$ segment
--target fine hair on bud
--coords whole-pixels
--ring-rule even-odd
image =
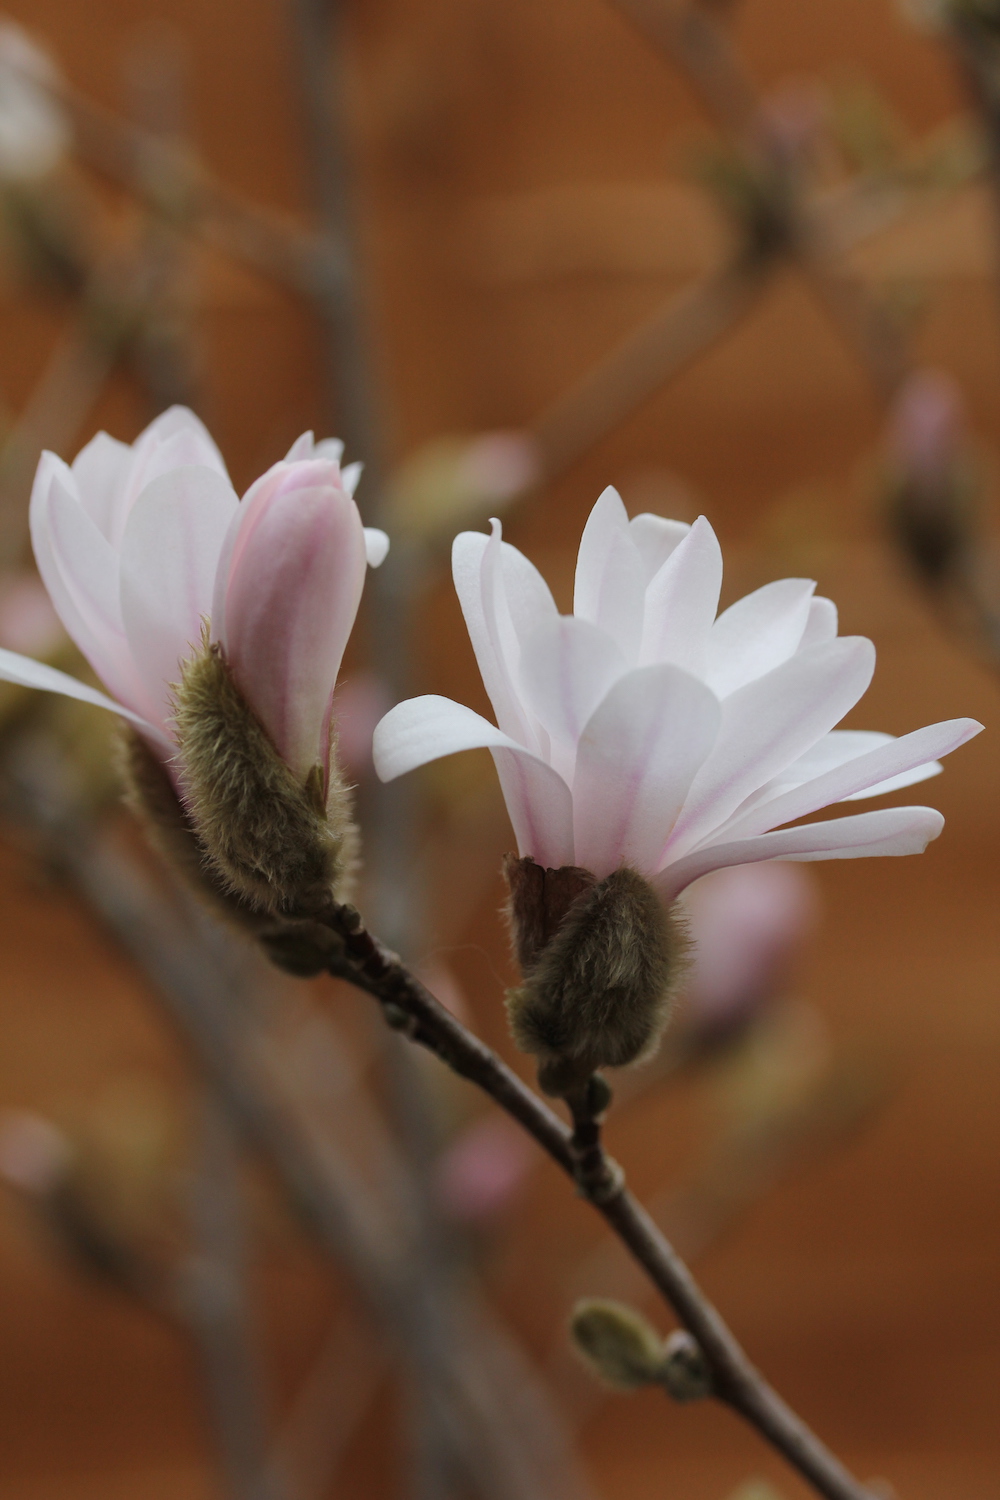
[[[611,1300],[586,1299],[577,1303],[571,1316],[570,1331],[574,1349],[602,1382],[616,1389],[629,1390],[656,1382],[661,1378],[665,1346],[661,1337],[642,1315],[627,1305]]]
[[[576,882],[576,889],[556,923],[547,925],[536,918],[528,928],[532,942],[540,930],[548,939],[535,948],[520,987],[508,993],[507,1008],[514,1040],[522,1050],[539,1057],[543,1065],[557,1062],[580,1079],[602,1067],[625,1065],[651,1053],[658,1043],[686,965],[689,943],[685,926],[674,912],[668,912],[648,882],[634,870],[624,866],[598,882]],[[531,871],[515,870],[509,862],[507,871],[512,891],[511,910],[518,950],[527,958],[532,947],[520,938],[519,907],[524,908],[526,888],[545,894],[545,885]],[[548,871],[545,877],[568,873]],[[534,862],[519,860],[518,868]]]
[[[305,917],[319,915],[347,896],[356,861],[357,834],[350,816],[350,795],[341,778],[331,746],[329,788],[324,794],[322,767],[316,766],[304,784],[294,776],[239,690],[218,645],[210,645],[185,663],[176,693],[175,724],[180,751],[184,795],[192,822],[209,860],[229,887],[254,908],[278,916]]]
[[[125,791],[124,801],[139,821],[152,847],[216,913],[256,933],[262,922],[262,915],[238,896],[209,860],[188,813],[165,766],[146,740],[132,726],[124,726],[119,738],[118,760]]]

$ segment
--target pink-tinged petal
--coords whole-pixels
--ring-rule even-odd
[[[49,490],[47,516],[49,539],[56,562],[85,619],[97,631],[122,631],[122,620],[119,599],[119,560],[116,553],[59,474],[54,473]]]
[[[702,676],[706,664],[709,636],[717,610],[723,571],[721,551],[714,530],[704,517],[700,517],[661,567],[646,589],[644,622],[640,658],[640,663],[669,662]]]
[[[574,614],[599,626],[615,639],[630,664],[637,659],[642,628],[645,575],[642,558],[631,532],[625,508],[617,491],[608,486],[599,498],[588,519],[581,539],[575,577]]]
[[[625,658],[615,641],[599,627],[575,616],[557,616],[536,627],[525,641],[518,680],[523,699],[551,736],[568,755],[565,771],[571,776],[576,753],[576,745],[585,724],[612,684],[626,669]]]
[[[872,811],[852,816],[766,833],[761,836],[708,846],[666,867],[652,882],[663,900],[670,904],[689,884],[718,868],[773,859],[805,861],[880,856],[899,856],[920,853],[940,834],[945,820],[937,810],[923,807],[908,807]]]
[[[814,645],[823,644],[836,638],[838,629],[838,610],[832,600],[819,595],[811,600],[808,619],[800,644],[799,649],[806,649]]]
[[[52,485],[57,476],[68,489],[75,484],[72,474],[62,460],[48,450],[41,455],[33,483],[29,513],[30,528],[33,550],[40,575],[52,602],[67,632],[82,652],[89,657],[90,648],[95,644],[94,632],[73,595],[56,558],[51,539],[49,514]]]
[[[364,539],[366,558],[368,566],[375,568],[380,566],[388,554],[390,547],[390,539],[386,532],[378,528],[364,527]]]
[[[706,680],[721,699],[787,660],[799,648],[808,620],[815,584],[810,580],[784,579],[769,584],[742,598],[721,614],[712,627],[709,635]]]
[[[172,753],[174,746],[162,730],[147,721],[124,705],[108,697],[99,691],[62,672],[28,657],[0,648],[0,678],[20,686],[52,692],[108,710],[129,720],[162,749]]]
[[[872,795],[911,784],[907,777],[916,771],[918,780],[935,773],[937,757],[950,753],[980,732],[983,726],[973,719],[957,719],[925,727],[861,754],[785,793],[761,804],[745,817],[725,830],[727,838],[752,836],[805,816],[831,804],[858,796]]]
[[[226,480],[212,469],[194,467],[175,470],[153,481],[133,505],[123,539],[121,565],[121,606],[126,635],[136,665],[163,718],[170,712],[170,685],[178,682],[181,662],[197,649],[211,605],[216,565],[225,534],[239,502]]]
[[[646,584],[652,579],[666,560],[691,531],[690,524],[669,519],[650,513],[642,513],[629,520],[629,533],[638,550],[642,561]]]
[[[671,664],[658,664],[631,671],[613,685],[586,725],[580,739],[573,785],[574,835],[577,862],[602,878],[624,862],[650,874],[658,868],[662,851],[694,777],[712,749],[722,716],[717,698],[702,682]]]
[[[386,782],[433,760],[465,750],[485,748],[491,749],[521,856],[530,855],[540,863],[554,867],[573,862],[572,801],[569,787],[554,769],[472,710],[437,695],[426,695],[396,705],[376,727],[372,748],[376,773]]]
[[[327,765],[332,699],[338,673],[359,606],[366,573],[365,538],[356,505],[340,486],[336,466],[324,460],[278,466],[256,506],[244,502],[233,523],[239,528],[230,554],[223,643],[235,679],[287,764],[303,780],[315,764]]]
[[[81,451],[71,465],[81,505],[104,536],[110,540],[132,459],[132,451],[129,445],[117,441],[101,430]]]
[[[291,463],[312,458],[314,454],[314,436],[313,431],[309,430],[300,435],[292,445],[285,456],[284,462]]]
[[[543,867],[556,868],[575,863],[573,832],[573,801],[568,785],[551,766],[517,746],[506,747],[492,746],[491,750],[520,855],[524,857],[530,856]]]
[[[742,802],[814,745],[852,708],[868,687],[874,670],[875,649],[865,637],[846,637],[802,652],[729,696],[723,703],[722,726],[713,752],[694,781],[684,810],[678,822],[670,850],[673,859],[702,841],[727,820]]]
[[[204,424],[187,408],[175,406],[160,415],[140,435],[133,446],[131,467],[122,490],[109,534],[112,545],[120,546],[131,509],[141,493],[153,480],[181,467],[201,467],[210,469],[229,483],[228,473],[222,456]]]
[[[52,602],[67,632],[111,693],[145,718],[155,716],[154,707],[139,678],[120,624],[110,628],[95,611],[76,584],[74,559],[71,550],[64,563],[54,547],[51,520],[51,500],[54,485],[69,491],[75,482],[68,467],[52,453],[44,453],[38,467],[31,497],[30,524],[33,548],[40,575]]]

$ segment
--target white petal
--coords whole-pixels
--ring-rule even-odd
[[[52,483],[58,476],[70,491],[76,484],[71,472],[62,460],[47,450],[41,455],[33,483],[29,513],[30,528],[33,550],[40,575],[52,602],[67,632],[84,654],[89,656],[89,649],[94,643],[94,632],[86,620],[63,575],[52,546],[49,517]]]
[[[487,537],[480,533],[464,532],[455,537],[452,552],[453,577],[480,672],[501,730],[533,749],[537,740],[525,710],[520,702],[512,675],[517,669],[520,652],[506,600],[499,535]]]
[[[142,730],[144,734],[169,751],[173,751],[174,747],[171,742],[160,730],[126,707],[97,690],[62,672],[32,659],[4,649],[0,649],[0,678],[18,685],[55,693],[109,710],[129,720]]]
[[[525,642],[518,679],[523,699],[552,737],[572,751],[568,767],[571,773],[577,741],[588,719],[614,681],[626,670],[626,662],[616,642],[599,627],[575,616],[558,616],[535,627]]]
[[[530,856],[545,868],[555,868],[576,863],[573,839],[573,804],[569,787],[552,767],[518,747],[506,748],[493,746],[491,751],[497,770],[506,806],[515,834],[519,854],[523,857]]]
[[[376,727],[373,738],[373,759],[376,771],[382,781],[388,781],[441,757],[469,749],[498,746],[517,750],[524,749],[494,725],[471,709],[438,695],[425,695],[402,702],[389,711]]]
[[[353,497],[356,491],[362,475],[364,466],[362,462],[356,461],[341,469],[341,481],[346,492]],[[332,454],[318,451],[328,443],[332,446],[338,446],[341,453],[344,445],[337,440],[324,440],[324,442],[317,445],[317,451],[315,456],[323,458],[332,457]],[[339,453],[336,460],[339,464]]]
[[[203,620],[210,615],[217,564],[227,530],[238,509],[238,499],[226,480],[214,470],[201,467],[175,469],[153,481],[139,496],[129,516],[122,547],[121,595],[123,620],[132,655],[146,685],[166,713],[170,701],[169,685],[178,681],[180,663],[199,645]]]
[[[827,642],[836,638],[838,627],[838,613],[836,605],[830,599],[821,596],[812,598],[807,622],[800,644],[800,649]]]
[[[727,837],[749,837],[807,815],[831,804],[858,795],[876,795],[880,791],[910,784],[904,777],[915,770],[922,773],[918,779],[924,779],[929,764],[954,750],[980,732],[982,725],[971,719],[956,719],[923,728],[863,753],[785,793],[762,804],[726,830]]]
[[[617,641],[629,663],[636,661],[642,631],[644,574],[643,561],[630,530],[627,513],[618,493],[609,486],[599,498],[588,519],[581,539],[575,576],[574,613],[602,628]]]
[[[292,445],[285,456],[284,462],[289,463],[311,459],[314,455],[314,432],[310,430],[301,434]]]
[[[344,444],[342,440],[335,438],[327,438],[314,442],[312,457],[335,462],[340,466],[344,450]]]
[[[939,835],[945,821],[938,811],[923,806],[881,810],[792,828],[704,848],[667,867],[652,882],[664,901],[670,903],[692,882],[718,868],[770,859],[797,860],[801,861],[878,856],[899,856],[923,852],[927,844]]]
[[[719,828],[743,801],[800,756],[848,712],[867,689],[873,672],[875,655],[871,642],[862,637],[846,637],[800,652],[786,662],[730,695],[723,703],[722,725],[713,753],[697,777],[675,832],[672,851],[673,858],[704,841],[713,830]]]
[[[74,578],[76,567],[71,547],[64,567],[54,545],[51,519],[53,487],[57,484],[71,494],[76,482],[67,466],[52,453],[44,453],[38,467],[31,497],[30,524],[33,548],[40,574],[53,604],[67,632],[112,694],[146,717],[153,715],[153,707],[138,677],[120,622],[112,628],[106,625]]]
[[[81,504],[103,535],[110,540],[132,457],[130,445],[117,441],[101,430],[80,452],[71,465]]]
[[[569,788],[553,769],[468,708],[441,697],[430,695],[402,702],[390,711],[375,729],[372,750],[376,773],[386,782],[430,761],[464,750],[485,747],[492,750],[521,855],[530,854],[540,862],[554,867],[573,862],[572,827],[572,804]]]
[[[119,560],[117,554],[74,495],[69,492],[58,474],[54,474],[49,493],[48,528],[52,551],[61,573],[84,617],[96,630],[121,632],[122,624],[119,600]]]
[[[390,540],[386,532],[378,528],[364,527],[364,535],[366,556],[369,567],[378,568],[387,556],[390,546]]]
[[[809,580],[782,579],[765,586],[739,600],[720,615],[711,628],[708,645],[706,680],[719,697],[724,697],[788,659],[798,649],[808,620],[815,583]]]
[[[671,662],[699,676],[704,672],[710,631],[715,618],[721,586],[723,565],[721,551],[713,529],[703,516],[693,524],[688,535],[668,557],[646,589],[644,621],[640,663]]]
[[[712,748],[722,717],[717,699],[702,682],[671,664],[658,664],[630,671],[612,687],[587,724],[580,739],[573,788],[576,861],[602,878],[624,862],[646,873],[654,872],[693,778]]]
[[[672,520],[650,513],[642,513],[629,520],[629,533],[640,554],[647,583],[652,579],[666,560],[691,530],[690,524]]]

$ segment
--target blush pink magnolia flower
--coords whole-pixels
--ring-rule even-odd
[[[950,720],[901,737],[833,728],[865,692],[874,670],[874,647],[863,637],[838,638],[836,607],[804,579],[769,583],[717,616],[723,565],[718,540],[704,517],[690,526],[645,513],[630,521],[616,491],[603,492],[584,529],[577,562],[574,615],[561,616],[538,570],[494,530],[492,536],[462,532],[453,545],[453,576],[497,725],[446,698],[428,695],[399,704],[379,724],[374,743],[375,768],[386,781],[441,756],[476,747],[491,748],[520,852],[546,867],[581,866],[601,879],[624,864],[646,876],[667,903],[693,882],[716,868],[771,859],[811,860],[920,852],[943,828],[942,815],[927,807],[889,808],[791,828],[784,826],[831,804],[895,790],[936,773],[936,758],[956,748],[983,727],[971,719]]]
[[[28,657],[0,650],[0,677],[27,686],[54,691],[115,711],[133,723],[166,760],[175,752],[171,695],[183,662],[199,647],[205,621],[210,621],[211,639],[222,646],[238,685],[289,766],[303,778],[316,763],[327,764],[332,692],[363,589],[366,562],[380,564],[389,546],[385,533],[364,529],[352,496],[361,466],[338,467],[343,445],[330,440],[316,444],[309,432],[239,500],[230,482],[222,457],[203,424],[187,409],[176,407],[157,418],[130,447],[100,432],[70,466],[48,451],[39,462],[31,500],[31,534],[39,572],[63,625],[112,697]]]

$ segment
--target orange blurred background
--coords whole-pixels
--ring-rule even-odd
[[[825,916],[794,977],[833,1045],[877,1075],[880,1105],[859,1128],[786,1173],[699,1256],[699,1276],[767,1376],[859,1474],[884,1477],[905,1500],[983,1500],[999,1492],[1000,1391],[1000,1008],[997,997],[1000,815],[996,776],[997,683],[930,616],[883,536],[872,487],[883,416],[866,374],[801,282],[785,275],[746,321],[505,524],[505,535],[541,566],[565,608],[576,537],[599,491],[614,482],[631,510],[710,516],[728,564],[725,602],[776,575],[808,574],[840,605],[843,631],[871,636],[880,654],[875,683],[850,724],[898,733],[938,719],[973,714],[988,731],[950,761],[928,798],[948,819],[943,837],[920,859],[816,865]],[[682,79],[602,0],[370,0],[344,5],[345,67],[367,310],[394,461],[439,436],[524,426],[665,298],[716,260],[724,231],[686,171],[708,129]],[[221,1494],[192,1349],[176,1331],[58,1259],[14,1198],[0,1208],[0,1492],[11,1500],[197,1500]],[[69,1121],[138,1087],[183,1097],[189,1066],[133,969],[75,897],[50,883],[14,836],[0,848],[3,1003],[0,1007],[0,1103]],[[179,0],[35,0],[9,12],[48,46],[77,90],[123,113],[127,62],[139,50],[177,49],[184,61],[190,134],[211,171],[247,200],[310,221],[292,7]],[[310,308],[215,250],[185,249],[185,299],[199,407],[241,487],[281,454],[304,427],[323,427],[322,337]],[[920,289],[919,357],[959,378],[978,441],[1000,444],[1000,259],[985,190],[974,184],[905,218],[857,252],[857,268],[882,288]],[[867,80],[918,138],[964,107],[952,65],[935,41],[907,27],[889,0],[746,0],[735,22],[738,42],[763,88],[811,77],[833,92]],[[508,843],[502,805],[479,755],[429,771],[423,785],[435,821],[453,841],[435,845],[424,958],[448,967],[482,1035],[509,1056],[500,1002],[507,961],[498,862]],[[716,1408],[680,1408],[649,1392],[600,1398],[584,1421],[579,1448],[601,1495],[722,1500],[755,1475],[790,1500],[806,1491],[737,1419]],[[558,1346],[572,1297],[616,1286],[622,1269],[594,1217],[544,1164],[508,1207],[481,1266],[501,1307],[540,1360]],[[254,1260],[278,1409],[288,1403],[336,1303],[352,1293],[276,1210]],[[654,1196],[696,1158],[714,1102],[689,1082],[643,1095],[608,1129],[639,1193]],[[429,580],[418,621],[414,689],[485,703],[444,565]],[[62,332],[64,309],[11,291],[0,306],[0,388],[10,411],[21,411]],[[383,1392],[359,1428],[335,1493],[371,1497],[400,1493],[393,1398]],[[130,440],[152,415],[136,382],[117,373],[63,456],[101,427]],[[324,1000],[362,1029],[363,997],[340,991]],[[128,222],[128,200],[103,188],[110,221]]]

